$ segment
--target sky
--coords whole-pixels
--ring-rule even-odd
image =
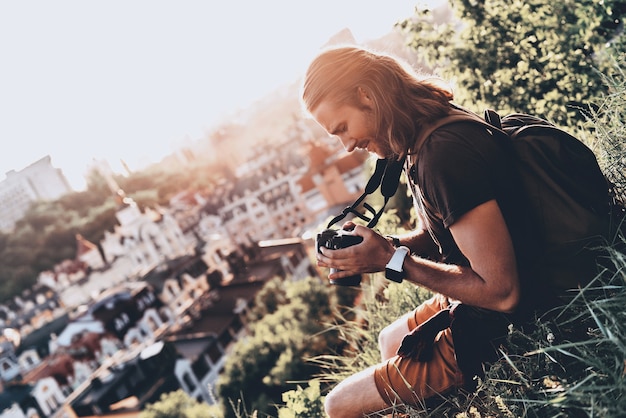
[[[426,3],[422,0],[248,0],[244,1],[158,0],[0,0],[0,144],[0,181],[9,170],[18,171],[49,154],[53,166],[61,169],[75,190],[85,189],[84,175],[94,159],[108,161],[114,171],[121,172],[121,159],[132,169],[139,169],[169,154],[186,141],[200,139],[226,118],[282,86],[296,81],[304,72],[308,63],[328,39],[344,28],[349,28],[358,42],[375,39],[391,31],[394,23],[412,15],[416,5]]]

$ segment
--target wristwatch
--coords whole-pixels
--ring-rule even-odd
[[[405,246],[399,246],[395,251],[392,257],[386,266],[385,271],[385,277],[390,280],[396,282],[401,283],[405,276],[405,273],[403,269],[403,265],[405,257],[410,253],[410,249]]]

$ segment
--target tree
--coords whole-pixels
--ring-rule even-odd
[[[434,21],[430,12],[419,9],[413,18],[399,24],[410,36],[409,44],[418,51],[432,68],[446,78],[454,80],[460,91],[455,92],[458,102],[476,110],[489,107],[505,112],[515,111],[537,114],[564,126],[572,126],[581,120],[578,109],[587,109],[606,89],[601,73],[608,75],[613,70],[607,51],[615,54],[624,52],[621,40],[622,18],[626,11],[626,2],[615,0],[598,1],[592,0],[569,0],[559,1],[537,0],[450,0],[458,17],[458,21],[443,23]]]
[[[329,330],[336,321],[336,304],[334,296],[334,288],[312,278],[297,282],[282,282],[285,303],[281,303],[283,296],[273,299],[266,292],[262,297],[267,299],[262,309],[274,310],[250,325],[250,335],[244,340],[236,344],[225,365],[216,389],[224,410],[230,411],[229,405],[242,401],[246,410],[264,413],[274,412],[274,406],[281,403],[282,393],[296,388],[296,382],[307,381],[320,371],[319,365],[307,361],[324,353],[335,352],[340,344],[338,334],[333,330]],[[234,417],[234,411],[225,413],[225,417]],[[270,288],[276,288],[277,282],[270,282]],[[278,303],[276,308],[272,307],[274,303]]]
[[[256,296],[253,308],[250,311],[248,315],[248,320],[255,322],[259,321],[266,316],[275,313],[280,306],[288,303],[284,283],[280,278],[274,278],[266,283]]]
[[[324,411],[323,402],[324,398],[321,394],[320,389],[320,382],[317,380],[311,380],[307,388],[303,388],[299,386],[294,390],[283,393],[284,406],[278,409],[278,418],[323,418],[327,416]]]

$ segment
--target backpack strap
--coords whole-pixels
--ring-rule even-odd
[[[411,151],[411,155],[417,155],[426,141],[434,131],[445,125],[458,122],[472,122],[481,124],[486,128],[492,131],[500,132],[505,135],[507,135],[502,129],[500,117],[497,112],[490,109],[485,110],[485,119],[468,110],[456,105],[452,105],[450,112],[445,116],[423,127],[417,139],[414,147]]]
[[[501,130],[502,130],[502,123],[500,115],[495,111],[491,109],[486,109],[484,112],[484,120],[492,126]]]

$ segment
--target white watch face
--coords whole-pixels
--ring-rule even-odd
[[[405,276],[403,269],[403,264],[406,257],[411,251],[406,247],[399,247],[394,253],[392,257],[386,266],[385,277],[390,280],[398,283],[402,282]]]
[[[406,247],[398,247],[395,251],[392,257],[386,266],[386,268],[393,270],[397,272],[403,272],[403,264],[405,257],[409,254],[410,250]]]

